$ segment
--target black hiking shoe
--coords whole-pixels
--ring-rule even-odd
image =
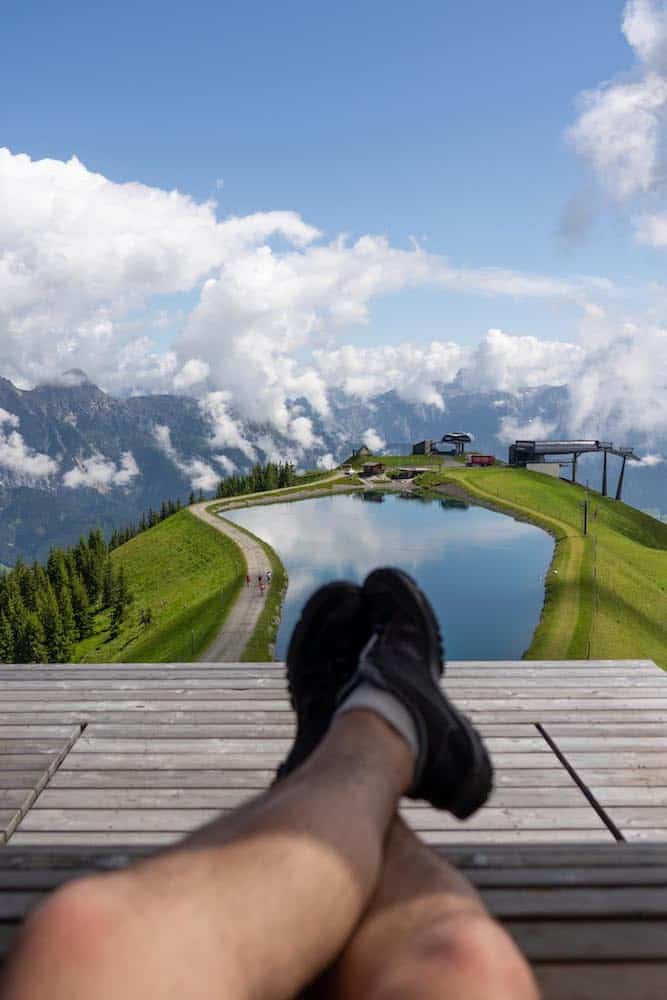
[[[286,660],[288,685],[291,704],[297,715],[297,732],[293,746],[287,758],[277,769],[276,781],[285,777],[305,760],[319,743],[327,730],[338,703],[340,692],[353,675],[358,665],[359,655],[370,635],[370,626],[363,612],[362,592],[360,587],[346,581],[337,581],[322,586],[307,601],[292,634]]]
[[[439,626],[427,598],[408,575],[396,569],[385,568],[372,571],[362,587],[371,636],[360,658],[358,669],[340,698],[341,702],[358,685],[366,681],[393,694],[411,713],[417,728],[419,748],[413,784],[407,794],[412,798],[426,800],[439,809],[447,810],[464,820],[484,804],[492,788],[492,766],[481,738],[467,717],[457,710],[442,692],[439,683],[443,670],[443,650]]]

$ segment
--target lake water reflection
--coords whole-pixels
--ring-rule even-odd
[[[539,528],[482,508],[462,505],[456,501],[409,499],[390,494],[354,494],[247,508],[229,512],[225,516],[266,540],[277,551],[290,577],[276,647],[276,659],[284,659],[289,638],[304,601],[318,585],[338,577],[360,582],[372,568],[382,565],[399,566],[415,577],[432,602],[443,629],[449,659],[519,659],[527,647],[540,616],[544,591],[544,578],[553,553],[553,539]]]

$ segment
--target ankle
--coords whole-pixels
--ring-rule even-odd
[[[375,711],[361,707],[350,709],[334,716],[328,733],[322,745],[322,749],[332,750],[338,755],[349,756],[355,767],[371,767],[389,776],[399,787],[399,793],[403,794],[413,783],[416,759],[414,752],[404,738],[394,727]]]

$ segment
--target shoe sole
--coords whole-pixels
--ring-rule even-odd
[[[458,819],[466,819],[481,807],[487,800],[493,785],[493,769],[487,752],[480,735],[466,716],[457,710],[440,686],[439,681],[445,671],[444,645],[439,623],[429,601],[410,575],[399,569],[383,568],[373,571],[364,582],[364,592],[368,583],[376,580],[382,584],[383,589],[388,589],[400,606],[406,591],[419,608],[431,630],[431,639],[435,641],[439,660],[436,673],[432,672],[434,681],[439,687],[453,720],[467,740],[472,759],[469,779],[463,795],[446,806]]]

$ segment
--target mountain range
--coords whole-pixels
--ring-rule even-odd
[[[252,463],[253,453],[245,446],[221,446],[215,439],[210,417],[196,399],[183,395],[113,397],[88,381],[83,372],[67,372],[58,382],[23,390],[0,377],[0,563],[11,566],[19,556],[27,560],[44,558],[52,544],[68,544],[96,525],[107,531],[137,519],[140,513],[168,498],[187,499],[191,489],[211,495],[217,480],[234,468],[245,469]],[[474,434],[474,448],[506,458],[507,443],[515,436],[567,436],[568,397],[565,387],[545,387],[516,393],[470,391],[456,383],[438,386],[447,408],[405,401],[392,391],[367,401],[332,392],[330,414],[324,419],[311,411],[306,401],[294,401],[312,421],[318,442],[298,450],[269,425],[249,423],[232,414],[246,442],[251,442],[257,460],[287,457],[303,467],[328,466],[343,459],[364,440],[379,442],[396,451],[422,438],[440,439],[445,432],[462,430]],[[657,515],[667,516],[667,464],[656,457],[641,467],[627,466],[624,500]],[[600,470],[597,458],[581,465],[580,479],[599,489]],[[667,440],[652,443],[651,451],[667,455]],[[617,444],[637,444],[630,434]]]

